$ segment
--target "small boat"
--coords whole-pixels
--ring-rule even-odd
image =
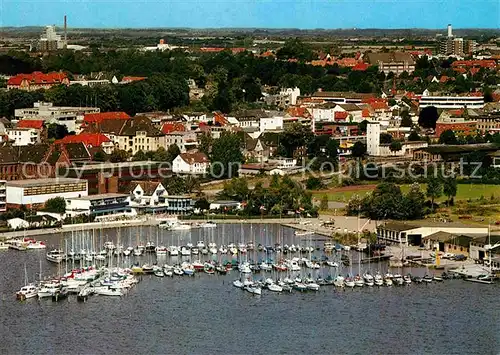
[[[31,240],[30,241],[27,246],[28,251],[29,250],[42,249],[46,249],[46,244],[45,246],[44,242]]]
[[[57,290],[56,291],[52,296],[52,300],[53,302],[57,302],[59,301],[67,298],[69,294],[68,290],[66,288],[62,288]]]
[[[392,278],[388,277],[385,277],[384,280],[384,284],[387,286],[391,286],[393,285],[393,281]]]
[[[260,270],[267,271],[272,271],[272,265],[267,264],[266,262],[263,262],[259,265],[260,269]]]
[[[393,282],[397,285],[403,285],[404,281],[403,277],[401,276],[403,275],[397,274],[393,276]]]
[[[334,279],[333,284],[337,287],[344,287],[345,285],[345,280],[343,276],[338,276]]]
[[[442,282],[443,280],[444,279],[440,276],[437,276],[437,275],[433,277],[433,281]]]
[[[308,282],[307,285],[307,289],[310,290],[315,291],[319,291],[320,287],[321,286],[314,282]]]
[[[293,286],[294,289],[298,291],[303,292],[307,291],[308,288],[307,285],[301,282],[296,282]]]
[[[433,278],[429,275],[426,274],[422,279],[423,282],[427,283],[431,283],[433,280]]]
[[[163,271],[165,276],[168,277],[173,277],[174,273],[173,269],[169,269],[165,270],[165,268]]]
[[[0,242],[0,250],[5,250],[9,249],[9,244],[3,243],[5,242]]]
[[[204,266],[204,272],[211,275],[215,273],[215,269],[214,265],[213,265],[209,263],[205,263]]]
[[[173,275],[174,274],[178,276],[180,276],[184,275],[184,274],[183,270],[179,267],[174,267],[173,271]]]
[[[327,266],[332,267],[337,267],[339,266],[337,262],[329,261],[330,260],[326,261]]]
[[[411,283],[412,281],[410,276],[409,275],[405,275],[404,277],[403,275],[403,280],[406,285],[412,284]]]
[[[88,287],[83,287],[79,292],[77,296],[77,301],[84,302],[86,302],[90,295],[94,292],[92,288]]]
[[[224,275],[227,274],[227,269],[223,265],[219,265],[216,267],[216,271],[220,274]]]
[[[12,249],[20,251],[24,251],[27,250],[27,247],[29,243],[22,240],[13,240],[9,241],[9,248]]]
[[[191,255],[191,249],[185,246],[182,246],[180,252],[182,257],[183,256],[187,256]]]
[[[170,256],[178,256],[179,252],[179,248],[176,246],[170,246],[169,249]]]
[[[233,281],[233,286],[234,286],[241,289],[241,287],[242,289],[244,285],[242,281],[240,280],[237,280]]]
[[[97,295],[106,296],[114,296],[119,297],[123,296],[123,292],[122,290],[118,288],[102,287],[97,287],[99,288],[95,288],[95,292]]]
[[[195,270],[193,266],[189,264],[185,264],[182,266],[182,270],[185,275],[189,276],[193,276],[195,272]]]
[[[261,295],[262,291],[261,287],[255,284],[250,284],[252,285],[245,286],[245,290],[246,290],[250,293],[256,295]]]
[[[148,264],[144,264],[142,267],[142,271],[146,274],[153,274],[154,272],[154,268],[153,266]]]
[[[160,277],[164,277],[165,275],[163,269],[160,267],[155,267],[153,273],[155,276]]]
[[[46,255],[46,259],[50,262],[56,263],[60,263],[65,259],[65,255],[63,251],[58,249],[56,249],[49,251]]]
[[[217,224],[215,222],[209,221],[201,224],[200,223],[200,228],[216,228],[217,226]]]
[[[38,295],[38,288],[33,284],[29,284],[25,286],[24,286],[17,292],[16,293],[16,298],[19,300],[24,300],[35,297]]]
[[[283,291],[283,287],[275,283],[272,283],[268,285],[268,289],[273,292],[281,292]]]
[[[167,253],[167,248],[164,246],[159,246],[155,248],[156,255],[166,255]]]
[[[131,271],[133,274],[140,274],[144,273],[143,268],[137,265],[133,265],[135,266],[132,266]]]

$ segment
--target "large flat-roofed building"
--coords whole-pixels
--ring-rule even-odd
[[[392,71],[395,75],[399,75],[405,72],[410,73],[415,70],[415,61],[413,57],[410,53],[402,52],[393,52],[389,53],[366,53],[366,60],[369,64],[378,66],[379,72],[383,72],[387,74]]]
[[[82,197],[66,198],[66,215],[70,217],[75,217],[81,215],[93,216],[97,219],[106,218],[114,218],[122,216],[130,216],[135,215],[135,210],[131,207],[130,202],[131,200],[129,195],[125,194],[108,193],[106,194],[94,195]]]
[[[69,132],[74,131],[78,133],[82,124],[84,121],[84,115],[91,113],[99,113],[101,109],[94,107],[63,107],[55,106],[51,103],[45,102],[35,102],[33,108],[27,108],[15,109],[14,114],[15,120],[19,121],[24,120],[43,120],[47,124],[54,123],[67,126]]]
[[[425,96],[425,95],[420,98],[419,103],[419,108],[422,109],[426,107],[433,106],[439,109],[459,109],[463,108],[472,109],[480,109],[484,107],[484,96]]]
[[[316,100],[321,100],[324,102],[328,102],[340,104],[361,103],[365,100],[375,97],[374,94],[366,93],[342,92],[338,92],[318,91],[312,95],[312,98]]]
[[[6,184],[6,200],[7,208],[18,208],[22,206],[33,208],[42,207],[48,199],[58,197],[69,198],[87,196],[88,192],[87,181],[85,180],[69,178],[47,178],[43,179],[36,179],[9,181]]]

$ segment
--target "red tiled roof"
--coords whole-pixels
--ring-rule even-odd
[[[354,71],[366,71],[369,67],[370,65],[366,63],[360,62],[353,66],[352,69]]]
[[[194,164],[195,163],[208,163],[209,161],[208,157],[203,153],[199,152],[193,153],[189,153],[185,152],[187,153],[181,153],[180,155],[183,160],[190,165]]]
[[[492,69],[496,68],[497,64],[495,60],[459,60],[454,62],[450,65],[454,68],[463,67],[475,67],[490,68]]]
[[[367,109],[363,109],[362,112],[362,116],[363,118],[367,118],[371,116],[370,111]]]
[[[389,108],[387,102],[383,101],[374,101],[369,103],[368,104],[375,110],[386,110]]]
[[[130,76],[126,76],[122,78],[121,82],[126,82],[141,81],[147,79],[146,77]]]
[[[18,128],[27,128],[42,129],[42,128],[44,124],[44,120],[22,120],[18,122],[16,126]]]
[[[240,47],[236,47],[238,48],[231,48],[231,52],[234,54],[244,52],[246,51],[246,48]]]
[[[62,72],[51,72],[46,74],[38,71],[30,74],[19,74],[12,77],[7,81],[7,85],[17,86],[21,85],[23,81],[27,80],[26,81],[31,84],[45,84],[54,85],[63,83],[63,80],[67,79],[67,75]]]
[[[202,52],[208,52],[215,53],[224,51],[227,48],[213,47],[201,47],[200,50]]]
[[[275,54],[270,51],[267,51],[263,53],[259,56],[262,57],[275,57]]]
[[[106,119],[129,119],[131,118],[127,113],[123,112],[104,112],[100,113],[93,113],[85,114],[84,118],[84,122],[87,123],[99,123]]]
[[[309,113],[306,107],[289,107],[288,110],[288,112],[291,116],[300,117],[306,118],[309,117]]]
[[[65,144],[70,143],[83,143],[87,146],[97,147],[106,142],[110,142],[110,139],[103,134],[99,133],[81,133],[77,135],[69,135],[55,142],[56,144],[63,143]]]
[[[347,111],[337,111],[336,113],[335,111],[334,119],[346,119],[348,116],[349,115]]]
[[[174,122],[172,123],[165,123],[162,127],[161,131],[166,134],[177,131],[184,131],[186,130],[185,125],[179,122]]]

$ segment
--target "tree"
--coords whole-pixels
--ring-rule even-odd
[[[109,161],[115,163],[120,162],[124,162],[128,160],[129,155],[125,150],[115,149],[111,154],[109,157]]]
[[[214,140],[212,150],[211,158],[212,170],[214,177],[232,177],[237,175],[237,166],[243,162],[243,155],[240,148],[241,141],[238,135],[233,133],[224,132],[220,138]]]
[[[401,113],[401,121],[400,126],[403,127],[411,127],[413,126],[413,122],[409,114],[408,110],[403,110]]]
[[[408,192],[403,199],[401,208],[405,217],[403,218],[410,220],[423,218],[424,213],[425,195],[418,183],[415,183],[410,186],[410,188]]]
[[[362,133],[366,133],[367,130],[368,120],[364,120],[362,121],[358,124],[358,128],[361,134]]]
[[[194,207],[195,209],[199,209],[201,211],[208,211],[210,207],[210,204],[206,198],[201,198],[195,202]]]
[[[107,157],[106,153],[103,152],[105,151],[99,150],[94,154],[93,159],[93,160],[98,162],[102,162],[106,161]]]
[[[324,188],[324,185],[321,179],[317,177],[311,176],[307,179],[306,184],[306,188],[309,190],[318,190]]]
[[[182,177],[175,175],[173,177],[167,178],[164,179],[163,184],[168,193],[174,195],[178,194],[182,194],[186,192],[186,185],[185,181]]]
[[[54,198],[48,199],[45,203],[45,205],[44,210],[48,212],[58,213],[61,214],[65,213],[66,209],[66,203],[64,198],[62,197],[56,197]]]
[[[381,133],[380,136],[380,143],[383,144],[390,144],[393,140],[393,138],[391,134],[387,133]]]
[[[444,130],[446,131],[442,132],[439,138],[439,143],[441,144],[454,145],[458,144],[458,140],[453,130]]]
[[[199,138],[199,151],[200,151],[204,153],[208,156],[210,155],[213,142],[213,140],[212,135],[208,133],[203,133]]]
[[[181,153],[179,147],[176,145],[178,144],[173,144],[169,146],[164,155],[164,161],[168,162],[168,163],[172,164],[173,160]]]
[[[139,150],[132,158],[133,161],[146,161],[147,159],[147,155],[141,150]]]
[[[320,210],[324,211],[328,210],[328,197],[326,194],[322,196],[320,203]]]
[[[426,196],[431,199],[432,210],[434,211],[434,200],[442,196],[443,192],[443,185],[441,181],[437,178],[432,177],[428,179],[427,183],[427,187]]]
[[[190,193],[191,193],[194,191],[199,191],[200,189],[200,183],[198,179],[195,176],[189,175],[187,176],[186,176],[184,180],[185,188],[185,192]]]
[[[412,131],[408,137],[408,140],[411,141],[420,141],[421,139],[420,135],[415,131]]]
[[[356,141],[353,146],[352,149],[352,156],[355,157],[359,158],[363,157],[366,153],[367,152],[367,148],[365,144],[359,141]]]
[[[457,194],[457,181],[455,177],[449,177],[443,180],[443,192],[444,194],[447,198],[447,204],[450,205],[453,203],[454,196],[455,198]]]
[[[392,141],[390,144],[389,148],[391,152],[397,152],[402,150],[402,145],[401,141]]]
[[[435,106],[429,106],[422,109],[419,114],[418,124],[422,127],[425,128],[430,128],[435,129],[436,127],[436,123],[438,119],[438,112]]]
[[[285,128],[284,132],[280,134],[279,140],[281,145],[286,153],[286,157],[293,157],[295,151],[299,148],[308,146],[312,140],[314,136],[310,128],[303,126],[301,123],[295,122]]]
[[[48,125],[47,131],[47,135],[48,139],[53,139],[58,140],[63,138],[68,135],[68,131],[67,126],[54,123],[52,123]]]

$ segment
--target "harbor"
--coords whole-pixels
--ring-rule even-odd
[[[2,330],[10,342],[0,345],[2,353],[19,352],[23,344],[11,336],[15,332],[30,332],[29,347],[38,352],[49,343],[56,352],[84,353],[91,343],[107,348],[107,353],[151,352],[201,353],[211,349],[228,353],[269,353],[268,347],[254,347],[255,342],[304,350],[302,340],[308,333],[298,337],[293,323],[314,331],[321,340],[308,345],[308,351],[318,352],[331,341],[325,341],[333,328],[339,333],[334,352],[349,352],[354,344],[348,339],[359,334],[378,334],[382,331],[367,325],[384,322],[386,329],[394,329],[386,337],[395,352],[406,353],[420,349],[419,339],[409,339],[403,346],[395,334],[405,320],[399,316],[403,312],[411,314],[422,326],[420,338],[436,329],[446,329],[448,316],[456,313],[455,308],[472,309],[471,296],[482,305],[481,312],[463,312],[458,315],[468,321],[481,320],[487,329],[494,329],[492,313],[499,286],[465,282],[439,270],[418,267],[390,268],[387,261],[360,263],[367,255],[316,234],[300,235],[300,231],[277,224],[255,223],[233,223],[179,230],[147,226],[58,233],[47,238],[37,237],[37,242],[43,241],[47,247],[23,250],[9,249],[0,252],[2,316],[10,325]],[[482,345],[469,335],[462,332],[460,341],[452,343],[442,339],[427,343],[442,352],[447,352],[469,343],[480,349]],[[46,293],[16,302],[16,292],[31,282],[38,287],[41,279]],[[178,339],[167,347],[165,342],[145,343],[136,337],[138,327],[145,328],[164,339]],[[238,326],[232,328],[213,320],[216,314],[222,315]],[[247,335],[247,341],[237,344],[227,339],[237,339],[242,333]],[[65,286],[69,292],[49,294],[51,287],[61,290]],[[369,349],[384,352],[382,344],[373,344]],[[410,283],[399,284],[399,277],[409,276]],[[180,255],[183,246],[190,249],[190,255]],[[378,274],[383,279],[380,287],[374,284]],[[61,261],[52,252],[55,248],[61,252]],[[81,341],[68,343],[68,338],[78,337]],[[178,255],[171,255],[172,247],[178,247]],[[197,320],[188,324],[183,321],[187,317]],[[282,336],[277,337],[273,330],[278,328]],[[360,344],[355,348],[362,352],[364,347]],[[127,257],[123,251],[133,248]],[[47,254],[53,255],[53,261],[47,260]],[[121,331],[115,334],[118,323]],[[344,278],[343,287],[338,281]],[[59,319],[64,316],[64,326]]]

